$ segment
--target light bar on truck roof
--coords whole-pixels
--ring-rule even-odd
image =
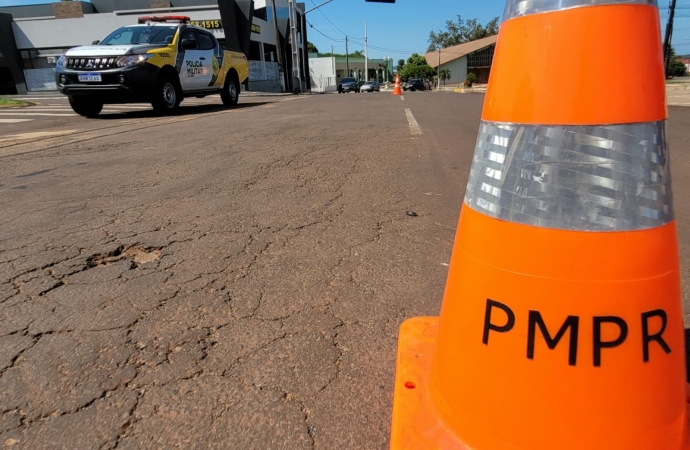
[[[141,24],[149,22],[165,22],[174,21],[185,24],[190,22],[190,17],[186,16],[170,15],[172,16],[143,16],[138,18],[138,23]]]

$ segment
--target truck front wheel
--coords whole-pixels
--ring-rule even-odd
[[[152,101],[152,105],[154,110],[159,113],[168,114],[177,110],[182,100],[182,94],[177,80],[170,75],[162,75],[157,84],[155,95]]]
[[[101,111],[103,107],[103,102],[90,97],[77,97],[69,96],[68,98],[70,105],[74,112],[82,116],[87,117],[96,117]]]
[[[221,97],[222,101],[225,106],[233,106],[237,105],[239,97],[240,88],[237,79],[234,75],[229,74],[227,78],[223,89],[221,93]]]

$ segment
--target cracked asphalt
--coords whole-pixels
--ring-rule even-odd
[[[41,135],[35,135],[37,122],[0,129],[0,135],[22,135],[0,148],[0,445],[9,448],[110,449],[114,448],[381,449],[388,447],[398,325],[409,316],[438,315],[458,216],[469,171],[484,96],[418,92],[406,94],[404,101],[384,93],[243,99],[240,109],[188,107],[180,117],[162,119],[142,111],[105,120],[63,118],[41,122]],[[690,248],[690,202],[682,200],[690,193],[690,108],[671,107],[668,133],[674,160],[674,187],[683,261],[684,300],[687,304]],[[415,116],[422,135],[410,133],[405,108]]]

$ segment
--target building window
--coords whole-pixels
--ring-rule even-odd
[[[494,53],[495,45],[491,45],[491,46],[487,48],[477,52],[468,55],[468,67],[490,67],[492,62]]]
[[[276,46],[274,45],[264,43],[264,53],[265,61],[272,62],[277,62],[277,57]]]
[[[254,11],[254,17],[260,18],[261,19],[265,21],[268,21],[267,13],[267,9],[265,6],[264,8],[260,8]]]
[[[261,59],[260,48],[261,42],[251,41],[250,44],[248,59],[254,61],[260,61]]]

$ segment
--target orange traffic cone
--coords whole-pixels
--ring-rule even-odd
[[[539,2],[508,0],[500,31],[469,180],[457,231],[440,318],[413,318],[401,324],[391,438],[391,449],[553,450],[688,449],[684,341],[677,242],[665,132],[666,110],[658,8],[648,0],[546,0]],[[591,82],[623,65],[634,53],[640,62],[634,72],[596,89]]]
[[[400,79],[399,75],[396,75],[394,88],[393,95],[402,95],[401,87],[400,83]]]

